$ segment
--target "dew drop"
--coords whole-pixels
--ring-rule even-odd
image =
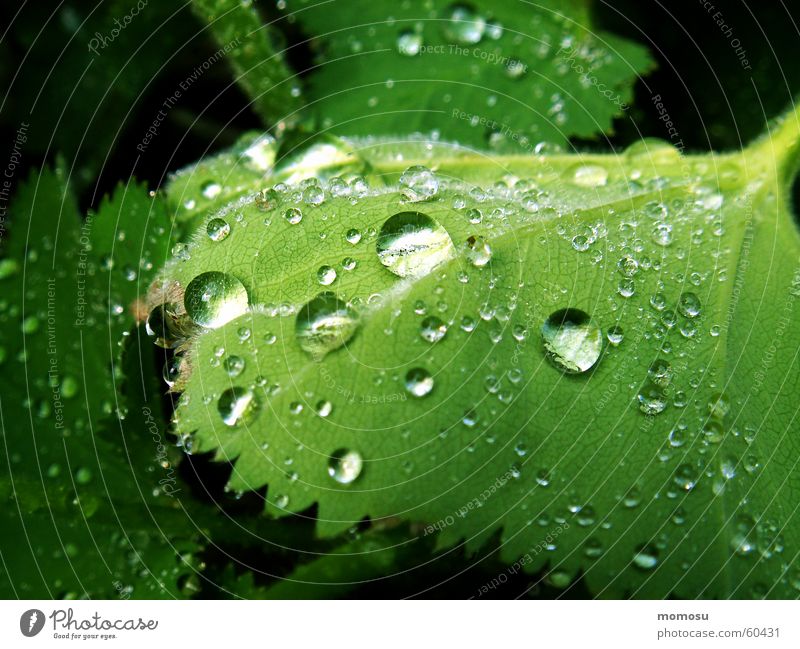
[[[229,223],[223,219],[219,218],[213,218],[208,223],[206,232],[209,238],[213,241],[217,242],[222,241],[228,237],[231,231],[231,227]]]
[[[399,179],[399,183],[403,188],[403,194],[408,201],[413,202],[417,202],[429,200],[438,194],[439,187],[439,181],[433,172],[426,167],[418,165],[410,167],[403,172]]]
[[[429,394],[432,390],[434,386],[434,379],[427,370],[420,368],[413,368],[406,374],[405,383],[406,390],[413,396],[420,398]]]
[[[487,27],[485,19],[476,13],[470,5],[462,3],[455,3],[446,8],[444,14],[445,21],[443,25],[443,32],[446,39],[450,42],[465,45],[477,44],[482,39]]]
[[[652,570],[658,563],[658,551],[653,545],[643,545],[635,553],[633,557],[633,564],[641,570]]]
[[[224,368],[229,377],[237,377],[244,371],[245,365],[244,359],[239,356],[231,355],[226,358],[224,362]]]
[[[248,306],[248,297],[246,289],[239,280],[231,275],[216,271],[210,271],[199,275],[190,282],[186,289],[184,297],[184,306],[189,317],[198,325],[209,328],[217,328],[247,312]]]
[[[254,392],[249,389],[238,387],[232,387],[223,392],[218,401],[218,410],[224,423],[228,426],[233,427],[252,423],[260,411],[260,401]]]
[[[568,180],[578,186],[592,188],[606,185],[608,178],[608,169],[599,165],[583,164],[579,164],[568,169],[565,173]]]
[[[577,309],[568,308],[554,312],[545,322],[542,327],[542,335],[545,351],[548,357],[555,366],[567,373],[580,373],[588,371],[596,364],[602,352],[603,340],[603,335],[600,329],[591,320],[588,314]]]
[[[339,449],[331,455],[328,465],[328,474],[337,482],[341,484],[349,484],[356,480],[362,472],[363,468],[363,458],[357,451],[345,449]]]
[[[324,292],[311,300],[299,311],[296,319],[295,330],[296,336],[301,348],[317,360],[321,360],[324,356],[346,344],[355,334],[359,325],[359,319],[355,311],[331,292]]]
[[[336,270],[332,267],[328,265],[323,265],[318,269],[317,274],[317,279],[319,283],[324,286],[330,285],[336,280],[337,276]]]
[[[678,308],[679,312],[684,316],[688,318],[694,318],[700,315],[701,311],[701,303],[696,294],[689,292],[681,294],[679,299]]]
[[[477,236],[470,236],[467,240],[465,246],[465,255],[468,261],[475,267],[484,267],[491,261],[492,255],[492,250],[489,244],[483,237]]]
[[[377,251],[380,262],[392,272],[401,277],[418,277],[426,274],[453,255],[454,246],[446,230],[431,218],[421,212],[401,212],[389,218],[382,227],[377,242]]]
[[[298,207],[292,207],[285,210],[284,217],[287,222],[292,225],[296,225],[300,223],[303,217],[302,212]]]
[[[442,340],[447,332],[447,327],[446,323],[436,316],[428,316],[421,321],[420,334],[423,339],[432,343]]]
[[[400,33],[397,40],[397,48],[399,53],[406,56],[416,56],[420,51],[423,41],[422,35],[412,30],[407,30]]]

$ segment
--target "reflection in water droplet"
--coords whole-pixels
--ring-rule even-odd
[[[233,387],[224,391],[220,397],[218,403],[218,410],[224,423],[228,426],[234,427],[241,425],[249,425],[256,417],[260,411],[260,402],[257,396],[252,390],[240,387]]]
[[[429,342],[437,342],[442,339],[443,339],[447,331],[447,327],[446,323],[436,316],[428,316],[421,322],[420,334],[423,339]]]
[[[181,360],[180,356],[176,356],[165,362],[162,374],[164,381],[171,389],[175,384],[180,374]]]
[[[359,325],[358,315],[343,301],[330,292],[326,292],[319,295],[307,303],[298,313],[295,326],[296,337],[302,349],[319,361],[327,354],[345,345],[355,334]]]
[[[231,231],[231,227],[228,222],[220,218],[214,218],[209,221],[207,225],[207,236],[213,241],[218,242],[227,238]]]
[[[377,242],[377,251],[380,262],[395,274],[401,277],[418,277],[426,274],[453,255],[454,247],[446,230],[431,218],[421,212],[401,212],[389,218],[382,227]]]
[[[358,478],[362,471],[363,467],[363,460],[360,454],[356,451],[344,449],[339,449],[333,453],[329,460],[328,469],[328,474],[340,484],[349,484]]]
[[[592,322],[588,314],[577,309],[567,308],[553,313],[545,322],[542,327],[542,335],[545,351],[549,359],[560,369],[568,373],[580,373],[588,371],[596,364],[602,352],[603,342],[603,336],[599,327]]]
[[[248,297],[246,289],[238,279],[228,274],[215,271],[210,271],[199,275],[192,280],[187,287],[184,296],[184,306],[189,317],[198,325],[209,328],[217,328],[238,317],[246,312],[248,308]]]
[[[434,386],[434,379],[427,370],[420,368],[415,368],[410,370],[406,375],[405,386],[408,392],[415,397],[423,397],[429,394],[432,390]]]

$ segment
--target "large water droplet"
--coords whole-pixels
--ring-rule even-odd
[[[210,271],[199,275],[192,280],[187,287],[184,296],[184,306],[189,317],[198,325],[209,328],[217,328],[238,317],[246,312],[248,308],[248,297],[246,289],[239,280],[231,275],[216,271]]]
[[[249,425],[256,417],[260,410],[260,402],[257,396],[252,390],[240,387],[233,387],[224,391],[220,397],[218,403],[218,409],[224,423],[228,426],[234,427],[241,425]]]
[[[359,318],[355,311],[331,292],[326,292],[319,295],[310,301],[298,312],[295,329],[297,339],[302,349],[319,360],[329,353],[345,345],[355,334],[359,325]]]
[[[431,218],[421,212],[401,212],[389,218],[382,227],[377,242],[377,251],[380,262],[392,272],[401,277],[418,277],[426,274],[453,255],[454,246],[446,230]]]
[[[567,179],[577,186],[593,188],[606,185],[608,177],[608,169],[599,165],[585,164],[579,164],[568,169],[565,173]]]
[[[328,474],[335,480],[341,484],[349,484],[358,478],[362,471],[363,467],[363,460],[360,454],[356,451],[344,449],[339,449],[332,454],[328,466]]]
[[[553,313],[545,322],[542,327],[542,336],[545,350],[548,357],[558,368],[568,373],[579,373],[586,372],[594,366],[600,357],[603,346],[603,335],[599,327],[592,322],[588,314],[577,309],[567,308]]]

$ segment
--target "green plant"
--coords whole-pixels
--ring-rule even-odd
[[[519,590],[611,597],[796,597],[800,586],[796,502],[797,326],[800,245],[790,197],[798,159],[800,120],[791,108],[738,153],[688,153],[659,93],[647,98],[673,143],[635,136],[624,149],[564,146],[605,134],[636,106],[633,81],[654,68],[645,46],[598,29],[589,2],[432,4],[395,6],[390,20],[382,3],[288,3],[285,15],[234,2],[205,0],[192,3],[270,133],[244,132],[230,148],[175,172],[156,193],[131,180],[81,220],[63,160],[31,176],[16,192],[11,235],[0,270],[8,297],[2,312],[4,362],[25,370],[3,390],[2,419],[8,477],[0,479],[9,501],[3,550],[8,596],[313,597],[368,593],[381,582],[414,594],[464,572],[453,588],[460,595],[488,595],[498,573],[526,574]],[[308,45],[315,55],[295,78],[299,51]],[[431,572],[422,588],[407,583],[424,568]]]

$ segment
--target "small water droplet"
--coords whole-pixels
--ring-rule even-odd
[[[231,355],[226,358],[224,362],[224,368],[227,374],[231,377],[237,377],[244,371],[245,365],[244,359],[235,355]]]
[[[482,39],[487,27],[485,19],[481,16],[469,5],[465,3],[455,3],[445,9],[443,15],[445,20],[443,24],[443,35],[449,42],[464,45],[477,44]]]

